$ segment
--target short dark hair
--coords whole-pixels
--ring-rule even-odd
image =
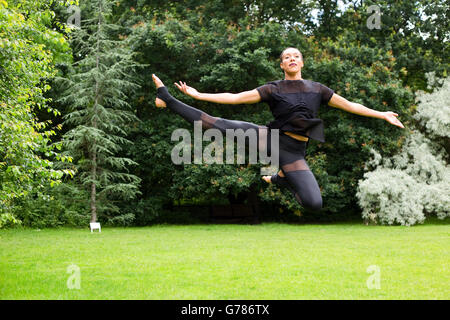
[[[280,57],[280,62],[282,62],[284,52],[288,49],[295,49],[299,51],[300,52],[300,56],[303,61],[303,57],[301,52],[298,48],[294,47],[288,47],[286,48],[281,52]]]

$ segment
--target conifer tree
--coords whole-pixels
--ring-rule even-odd
[[[97,0],[88,3],[86,8],[81,11],[82,15],[92,10],[92,18],[81,20],[81,28],[74,31],[71,39],[74,50],[74,58],[79,60],[73,64],[73,73],[65,80],[67,89],[61,101],[70,105],[70,112],[64,118],[64,125],[71,129],[63,136],[63,142],[67,153],[73,156],[77,172],[77,178],[80,188],[86,188],[90,194],[89,204],[91,215],[91,222],[97,221],[98,214],[102,213],[105,221],[126,224],[132,222],[134,216],[120,213],[115,201],[133,199],[139,192],[140,178],[129,173],[129,167],[137,164],[133,161],[121,155],[125,146],[132,143],[126,138],[127,132],[126,127],[131,123],[139,121],[132,111],[130,105],[127,101],[130,91],[139,87],[133,80],[133,75],[139,65],[133,61],[133,55],[126,40],[117,40],[121,27],[110,22],[111,12],[111,3],[106,0]]]

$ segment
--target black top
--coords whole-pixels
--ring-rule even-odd
[[[261,96],[261,101],[268,103],[275,119],[266,125],[272,129],[279,129],[283,131],[288,131],[312,138],[319,141],[325,142],[323,121],[317,118],[318,110],[321,104],[327,104],[334,93],[333,90],[317,82],[306,80],[278,80],[266,84],[256,88]]]

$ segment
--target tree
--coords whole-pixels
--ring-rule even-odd
[[[71,171],[55,169],[53,160],[70,160],[59,154],[60,144],[51,144],[50,137],[55,134],[55,128],[51,128],[51,121],[41,122],[36,118],[36,111],[41,110],[58,113],[50,107],[44,94],[49,88],[48,82],[55,74],[54,64],[59,60],[67,59],[67,53],[69,47],[62,35],[50,28],[53,14],[47,1],[34,2],[32,6],[29,1],[13,1],[8,8],[8,3],[3,0],[0,3],[0,206],[0,214],[16,212],[20,216],[26,215],[17,205],[19,201],[25,201],[35,198],[47,197],[45,190],[47,186],[59,183],[64,174],[72,174]]]
[[[449,39],[450,35],[450,27],[448,23],[450,12],[448,1],[442,0],[422,0],[408,1],[386,0],[379,1],[369,0],[365,1],[353,0],[344,1],[347,8],[336,20],[335,26],[337,31],[332,38],[336,37],[346,30],[352,33],[352,40],[370,47],[392,52],[395,59],[395,70],[399,73],[404,86],[408,86],[415,90],[427,90],[428,83],[425,74],[429,72],[434,71],[438,77],[446,77],[449,69],[450,53]],[[373,5],[377,6],[381,14],[381,23],[379,29],[369,29],[366,24],[367,20],[372,13],[368,13],[367,9]],[[318,32],[315,36],[328,37],[327,33]]]
[[[115,40],[114,37],[121,27],[108,22],[111,14],[111,2],[104,0],[92,1],[92,7],[87,7],[83,12],[92,12],[92,18],[82,21],[82,28],[74,32],[71,43],[75,49],[74,54],[80,59],[72,65],[74,70],[69,78],[61,80],[68,85],[64,95],[60,102],[70,104],[71,112],[66,115],[64,125],[72,128],[63,136],[64,152],[73,156],[80,188],[88,188],[90,195],[91,222],[97,221],[98,214],[103,213],[102,219],[111,223],[128,224],[135,218],[132,213],[121,214],[116,203],[117,199],[128,200],[133,199],[139,192],[140,178],[129,173],[129,167],[137,163],[119,154],[124,147],[133,144],[126,137],[129,124],[138,122],[137,117],[132,113],[128,98],[130,91],[138,87],[133,78],[133,73],[138,66],[133,60],[133,55],[126,40]]]

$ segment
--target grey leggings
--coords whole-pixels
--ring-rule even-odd
[[[282,187],[288,188],[299,203],[304,207],[311,210],[317,211],[322,208],[322,199],[319,186],[305,159],[306,146],[306,142],[297,140],[282,133],[279,136],[279,163],[282,171],[286,177],[281,177],[277,174],[271,177],[272,182]],[[191,106],[187,105],[171,96],[166,87],[161,87],[157,89],[157,97],[164,101],[171,110],[178,114],[191,123],[195,121],[202,121],[202,127],[205,129],[214,128],[218,129],[225,134],[227,129],[242,129],[245,131],[249,129],[255,130],[258,138],[258,140],[263,139],[266,147],[270,153],[271,147],[271,133],[266,126],[257,125],[249,122],[225,119],[211,116],[206,113]]]

